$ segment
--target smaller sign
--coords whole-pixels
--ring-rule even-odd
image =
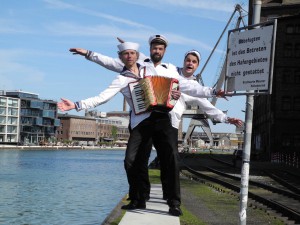
[[[229,31],[227,57],[227,70],[225,86],[226,84],[226,91],[240,91],[261,90],[268,91],[270,86],[270,79],[272,72],[273,58],[274,34],[274,24],[266,26],[261,26],[258,28],[249,30],[243,29],[233,30]]]

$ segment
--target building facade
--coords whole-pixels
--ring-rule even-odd
[[[33,93],[26,92],[20,91],[2,91],[2,96],[11,97],[19,99],[20,103],[19,112],[20,123],[19,130],[19,140],[20,144],[28,145],[32,145],[45,144],[49,142],[53,142],[55,138],[56,128],[60,125],[60,121],[57,118],[57,102],[50,100],[45,100],[39,99],[38,95]]]
[[[20,99],[10,97],[0,96],[0,143],[3,144],[15,144],[19,143],[20,139],[20,130],[19,132],[20,126]]]
[[[63,142],[67,142],[68,143],[73,142],[73,144],[83,144],[87,145],[95,142],[97,139],[96,121],[95,118],[84,117],[80,116],[65,114],[59,114],[58,117],[60,120],[60,125],[57,130],[56,137],[57,137],[57,141],[63,143]]]
[[[262,1],[261,16],[261,22],[267,21],[276,18],[277,22],[276,42],[275,53],[272,89],[272,95],[265,95],[255,96],[254,100],[253,121],[252,140],[251,151],[259,154],[262,159],[286,163],[292,166],[299,166],[300,146],[300,133],[299,129],[300,123],[300,34],[300,1],[277,0],[279,1]]]
[[[84,116],[80,116],[65,114],[59,114],[59,118],[61,122],[60,126],[57,130],[56,138],[60,142],[71,142],[72,144],[95,145],[104,142],[112,142],[125,144],[128,140],[129,136],[129,132],[128,127],[129,119],[125,116],[117,117],[118,113],[115,112],[111,114],[107,113],[98,113],[94,111],[90,112],[86,112]],[[109,115],[113,115],[115,116],[106,117]],[[114,129],[116,129],[114,134]],[[128,111],[126,114],[128,115]],[[123,115],[123,113],[120,114]]]

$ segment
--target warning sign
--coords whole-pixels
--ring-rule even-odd
[[[229,31],[227,58],[227,91],[238,91],[261,90],[269,90],[269,85],[272,65],[273,59],[272,61],[274,34],[274,25],[269,25],[250,30]]]

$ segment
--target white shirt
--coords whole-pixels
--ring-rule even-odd
[[[181,92],[186,93],[193,96],[204,97],[210,97],[213,93],[213,89],[206,87],[201,86],[199,83],[194,80],[184,78],[184,77],[179,75],[175,66],[171,64],[162,63],[162,64],[156,66],[154,71],[150,71],[154,74],[146,74],[149,75],[158,75],[170,77],[175,78],[179,80],[180,88]],[[182,94],[182,96],[177,102],[174,108],[170,113],[172,121],[172,127],[178,128],[183,113],[186,108],[186,101],[192,102],[199,103],[201,108],[207,109],[207,102],[213,107],[207,99],[197,98],[191,99],[191,97],[187,95]],[[87,59],[96,63],[110,70],[117,72],[122,72],[124,65],[119,58],[114,59],[95,52],[89,52]],[[120,91],[121,91],[129,105],[132,109],[132,100],[128,99],[121,89],[124,88],[123,86],[112,96],[112,91],[107,90],[99,94],[102,99],[104,94],[112,97],[109,98],[111,98]],[[154,68],[154,64],[151,60],[145,61],[146,56],[140,53],[140,58],[138,61],[138,63],[145,66]],[[134,128],[141,120],[134,118],[137,116],[132,116],[131,119],[132,122],[131,127]],[[96,102],[100,100],[98,105],[104,103],[100,97],[95,97],[97,98],[91,100]],[[116,92],[117,89],[111,85],[108,89],[114,88]],[[118,81],[114,79],[113,83],[117,83]],[[92,104],[95,105],[88,108],[97,106],[96,104]],[[82,107],[87,107],[83,104],[82,104]],[[147,118],[150,114],[148,115],[143,119]],[[138,121],[135,124],[134,120]],[[223,111],[216,109],[221,112]],[[105,102],[109,100],[107,99]]]

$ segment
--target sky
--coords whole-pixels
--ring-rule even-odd
[[[38,94],[40,98],[59,101],[61,97],[75,101],[95,96],[108,87],[117,74],[107,70],[81,56],[70,54],[69,49],[73,47],[78,47],[87,49],[113,57],[117,57],[117,37],[140,44],[140,50],[148,56],[149,50],[148,38],[154,34],[163,34],[169,42],[163,61],[172,63],[177,66],[182,66],[185,52],[192,49],[198,50],[201,54],[202,60],[196,74],[201,71],[234,10],[236,4],[240,4],[243,9],[244,20],[247,25],[248,0],[157,0],[112,0],[108,1],[90,0],[32,0],[28,1],[10,0],[1,0],[0,17],[0,90],[18,90]],[[213,86],[217,80],[226,52],[227,30],[216,50],[203,71],[202,77],[206,86]],[[224,111],[231,117],[237,117],[244,120],[245,96],[233,96],[227,101],[219,98],[215,106]],[[107,103],[96,108],[97,112],[122,111],[123,96],[119,93]],[[219,123],[210,127],[213,132],[235,132],[235,126]],[[228,29],[234,28],[239,13],[236,13]],[[81,115],[85,113],[72,110],[68,114]],[[189,125],[189,119],[184,119],[184,130]]]

